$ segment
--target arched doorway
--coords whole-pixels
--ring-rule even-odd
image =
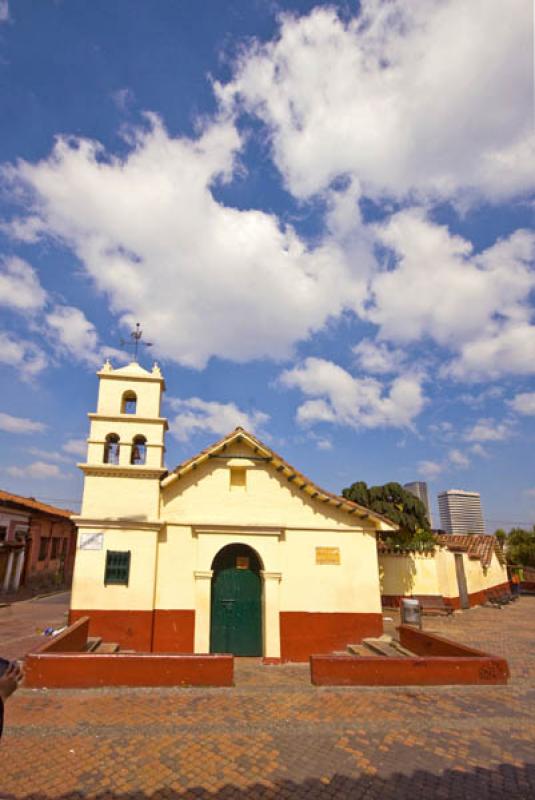
[[[244,544],[234,544],[224,547],[216,556],[212,565],[211,617],[210,652],[222,652],[231,653],[237,656],[262,656],[262,617],[260,559],[253,549]]]

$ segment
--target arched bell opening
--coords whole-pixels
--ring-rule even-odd
[[[137,410],[137,397],[134,391],[128,390],[123,393],[121,403],[121,413],[126,414],[136,414]]]
[[[143,465],[146,463],[147,449],[147,441],[145,437],[141,435],[138,435],[134,437],[132,444],[130,464],[135,465]]]
[[[260,557],[250,546],[242,544],[234,544],[224,547],[215,557],[212,564],[210,653],[231,653],[236,656],[262,656],[262,584],[261,571],[263,567]]]
[[[120,437],[116,434],[110,432],[105,439],[103,457],[103,463],[119,465],[120,449]]]

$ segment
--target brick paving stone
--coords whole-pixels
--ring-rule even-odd
[[[111,689],[75,691],[19,690],[6,707],[6,731],[1,745],[0,798],[7,800],[241,800],[263,799],[350,800],[534,800],[535,787],[535,598],[525,597],[505,609],[477,608],[445,618],[426,618],[424,628],[508,658],[512,675],[509,686],[470,687],[318,688],[311,686],[307,665],[262,666],[256,659],[237,659],[235,689]]]
[[[41,598],[13,603],[5,607],[0,607],[0,655],[6,658],[15,659],[23,658],[29,650],[45,642],[42,632],[45,628],[50,627],[58,628],[66,624],[69,603],[70,593],[63,592]]]

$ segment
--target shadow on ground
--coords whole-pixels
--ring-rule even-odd
[[[330,798],[353,800],[445,800],[532,800],[535,796],[535,762],[521,767],[504,764],[493,770],[478,768],[472,770],[456,769],[443,771],[438,775],[422,769],[409,774],[395,773],[386,778],[366,773],[357,778],[339,774],[323,779],[312,779],[301,782],[287,781],[256,783],[244,787],[228,784],[213,792],[199,786],[178,790],[174,788],[159,788],[153,794],[142,791],[120,792],[106,790],[85,792],[77,791],[59,795],[37,792],[23,795],[16,794],[0,795],[3,800],[247,800],[275,798],[287,798],[291,800],[326,800]]]

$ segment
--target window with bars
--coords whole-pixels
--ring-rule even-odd
[[[53,537],[52,539],[51,554],[51,559],[53,560],[58,558],[59,548],[60,539],[57,537]]]
[[[104,583],[106,585],[110,584],[115,585],[128,585],[129,580],[130,562],[131,551],[106,551],[106,561]]]
[[[45,560],[47,556],[49,544],[49,537],[40,537],[39,547],[38,560],[41,561]]]

